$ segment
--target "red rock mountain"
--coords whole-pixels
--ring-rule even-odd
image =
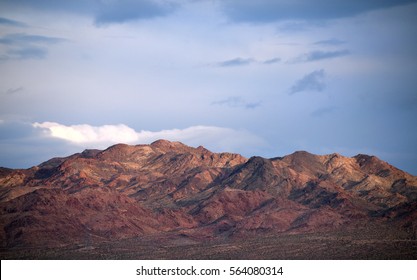
[[[224,153],[213,153],[202,147],[192,148],[181,143],[160,140],[148,145],[131,146],[122,144],[115,145],[105,150],[89,150],[64,158],[55,158],[29,169],[19,170],[0,168],[0,237],[3,249],[24,246],[62,246],[87,240],[104,241],[143,236],[152,236],[166,233],[203,239],[221,237],[239,237],[262,233],[281,233],[322,232],[362,226],[371,223],[382,224],[415,230],[417,223],[417,178],[390,165],[373,156],[360,155],[350,158],[335,154],[320,156],[304,152],[296,152],[287,156],[269,159],[259,157],[245,158],[238,154]]]

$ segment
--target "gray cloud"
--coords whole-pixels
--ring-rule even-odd
[[[0,60],[4,61],[8,60],[33,59],[43,59],[47,57],[48,49],[44,46],[59,43],[67,41],[62,38],[51,37],[38,35],[31,35],[23,33],[19,33],[17,34],[8,34],[0,38],[0,43],[8,47],[3,54],[0,54]]]
[[[17,27],[27,27],[28,25],[22,22],[17,21],[1,17],[0,18],[0,25],[3,25]]]
[[[100,4],[101,0],[73,0],[69,1],[49,0],[35,0],[37,1],[29,0],[1,0],[0,6],[4,9],[9,9],[28,8],[42,10],[57,11],[57,10],[61,11],[78,12],[76,13],[86,12],[90,12],[94,10]]]
[[[229,67],[240,66],[244,66],[250,64],[254,62],[254,59],[248,58],[234,58],[234,59],[223,61],[216,64],[217,66],[222,67]]]
[[[311,72],[302,78],[296,81],[294,85],[291,87],[290,91],[290,95],[300,92],[305,91],[323,91],[325,88],[325,84],[324,80],[325,76],[325,71],[322,69]]]
[[[22,87],[18,87],[16,88],[10,88],[5,91],[5,94],[11,95],[22,91],[25,89]]]
[[[178,6],[173,3],[168,1],[163,2],[148,0],[137,1],[131,0],[125,0],[123,1],[117,1],[105,2],[99,7],[99,11],[95,16],[95,22],[98,26],[115,23],[121,23],[134,20],[143,19],[148,19],[161,16],[164,16],[172,12]]]
[[[337,46],[342,45],[346,43],[345,41],[334,38],[331,39],[323,40],[315,42],[314,45],[324,45]]]
[[[296,58],[289,62],[295,63],[304,62],[308,62],[335,58],[349,55],[351,51],[347,50],[339,50],[335,51],[314,51],[307,53],[304,54]]]
[[[66,40],[62,38],[52,37],[37,35],[30,35],[23,33],[18,33],[14,34],[8,34],[0,38],[0,44],[11,45],[32,44],[54,44],[66,41]]]
[[[263,61],[263,64],[274,64],[279,62],[282,60],[279,58],[274,58],[270,59]]]
[[[28,7],[32,9],[55,11],[62,11],[70,13],[81,14],[89,16],[94,19],[94,23],[98,26],[103,26],[116,23],[122,23],[134,20],[144,19],[148,19],[161,16],[165,16],[171,13],[179,6],[178,1],[174,0],[165,0],[161,1],[157,0],[126,0],[112,1],[90,0],[75,0],[67,1],[45,0],[39,0],[35,1],[29,0],[22,0],[18,1],[10,0],[3,0],[0,4],[0,8],[7,9],[16,9]]]
[[[278,63],[282,60],[279,58],[273,58],[262,61],[259,61],[253,58],[242,58],[238,57],[236,58],[219,62],[214,64],[215,66],[220,67],[228,67],[245,66],[250,64],[257,63],[267,65],[276,64],[274,63]]]
[[[37,59],[44,59],[46,58],[48,54],[48,50],[45,48],[34,46],[29,46],[27,47],[17,48],[11,49],[7,51],[3,54],[0,54],[0,61],[16,60]]]
[[[234,96],[226,99],[221,100],[213,102],[212,101],[212,105],[223,105],[228,106],[234,108],[239,108],[237,107],[248,109],[253,109],[260,106],[261,104],[261,102],[260,101],[256,102],[248,102],[243,98],[238,96]]]
[[[34,131],[35,131],[31,125],[27,123],[25,123],[14,121],[4,121],[0,123],[0,142],[3,141],[10,139],[17,141],[21,140],[22,139],[31,137]]]
[[[27,47],[21,48],[11,50],[7,52],[6,58],[9,59],[43,59],[47,57],[48,51],[46,48],[31,46]]]
[[[61,139],[46,139],[39,130],[35,128],[29,123],[17,121],[2,121],[0,124],[0,154],[2,155],[0,158],[0,166],[12,168],[27,168],[38,164],[53,157],[62,156],[67,156],[73,153],[80,151],[79,147],[72,147],[68,145]]]
[[[322,117],[329,114],[333,113],[336,109],[336,107],[330,106],[332,107],[327,107],[321,108],[316,110],[311,113],[311,116],[316,117]]]
[[[312,21],[333,19],[353,16],[362,13],[378,9],[387,8],[416,2],[416,0],[369,0],[365,1],[361,0],[339,1],[329,0],[318,0],[314,1],[308,0],[289,1],[281,0],[260,0],[256,1],[248,0],[226,0],[221,1],[224,12],[234,21],[243,22],[270,22],[284,20],[303,20]]]

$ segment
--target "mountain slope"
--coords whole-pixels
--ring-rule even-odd
[[[3,248],[12,248],[22,246],[62,246],[70,244],[88,244],[100,241],[118,240],[132,237],[159,236],[163,234],[173,234],[198,240],[218,238],[234,238],[263,233],[281,233],[320,232],[362,227],[371,224],[380,224],[416,231],[417,178],[398,169],[372,156],[360,155],[350,158],[335,154],[320,156],[304,152],[296,152],[284,157],[269,159],[254,157],[247,159],[237,154],[225,153],[213,153],[202,147],[192,148],[181,143],[160,140],[148,145],[131,146],[122,144],[115,145],[105,150],[89,150],[64,158],[55,158],[29,169],[23,170],[0,169],[0,198],[1,228],[0,235]]]

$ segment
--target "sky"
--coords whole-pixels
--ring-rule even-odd
[[[46,0],[0,0],[0,166],[15,168],[29,168],[53,157],[67,156],[88,148],[103,149],[115,143],[147,144],[159,139],[178,141],[195,147],[202,145],[215,152],[235,152],[247,156],[277,157],[303,150],[317,154],[339,153],[346,156],[361,154],[374,155],[407,172],[417,175],[417,1],[408,0],[259,0],[255,1],[243,0],[78,0],[68,1]]]

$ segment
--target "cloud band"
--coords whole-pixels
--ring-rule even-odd
[[[214,126],[193,126],[183,129],[175,129],[156,131],[150,131],[142,130],[138,132],[126,125],[122,124],[112,125],[94,126],[86,124],[68,126],[54,122],[45,122],[39,123],[38,122],[31,124],[34,128],[39,129],[43,132],[45,137],[61,139],[72,144],[81,146],[92,145],[98,148],[103,148],[111,144],[120,143],[134,144],[135,143],[147,144],[159,139],[164,139],[172,141],[180,141],[189,145],[204,145],[210,148],[218,150],[232,150],[249,145],[262,145],[264,140],[246,131]]]

